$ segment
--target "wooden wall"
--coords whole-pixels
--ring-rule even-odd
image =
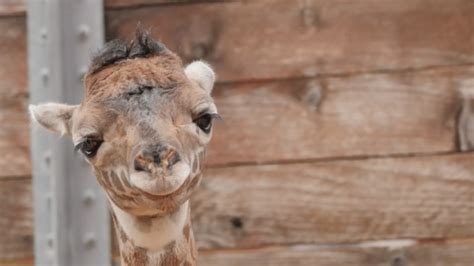
[[[154,33],[187,62],[199,58],[207,60],[215,67],[219,78],[214,95],[225,122],[217,124],[208,156],[208,167],[201,189],[193,198],[194,229],[201,248],[199,265],[474,265],[474,152],[474,118],[468,116],[473,110],[467,107],[469,91],[474,95],[474,1],[470,0],[332,0],[258,0],[250,1],[106,0],[106,38],[130,37],[138,21],[153,28]],[[25,110],[28,100],[25,10],[23,1],[0,1],[0,169],[0,265],[33,264],[31,172],[28,139],[29,121]],[[472,138],[471,144],[459,138],[460,134]]]

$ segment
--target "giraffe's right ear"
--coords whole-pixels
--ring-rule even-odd
[[[71,135],[72,117],[74,112],[78,107],[78,105],[70,105],[54,103],[45,103],[47,104],[31,105],[29,107],[30,114],[32,119],[45,128],[54,132],[59,133],[62,135]]]
[[[185,67],[185,73],[187,77],[195,82],[203,89],[210,94],[211,94],[215,81],[216,77],[214,72],[210,65],[202,61],[196,61],[191,63]]]

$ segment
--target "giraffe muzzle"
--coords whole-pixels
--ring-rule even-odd
[[[142,190],[155,195],[166,195],[172,193],[179,188],[190,174],[190,166],[184,161],[181,158],[178,151],[173,147],[169,145],[154,145],[150,146],[142,146],[137,148],[134,157],[130,179],[132,184]]]

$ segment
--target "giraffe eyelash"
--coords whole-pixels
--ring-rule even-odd
[[[212,113],[207,110],[200,112],[197,114],[193,120],[197,119],[205,115],[209,115],[213,120],[218,120],[223,121],[222,115],[221,117],[218,113]]]
[[[225,120],[217,113],[211,113],[209,114],[213,120],[217,120],[221,121]]]

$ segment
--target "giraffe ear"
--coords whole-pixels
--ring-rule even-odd
[[[215,81],[215,74],[210,65],[202,61],[196,61],[186,66],[185,71],[186,76],[191,80],[195,81],[199,86],[210,94],[212,91]]]
[[[75,110],[77,109],[78,105],[70,105],[54,103],[45,103],[47,104],[34,105],[30,105],[29,109],[32,120],[36,121],[38,124],[51,131],[62,134],[63,135],[71,136],[72,117]]]

